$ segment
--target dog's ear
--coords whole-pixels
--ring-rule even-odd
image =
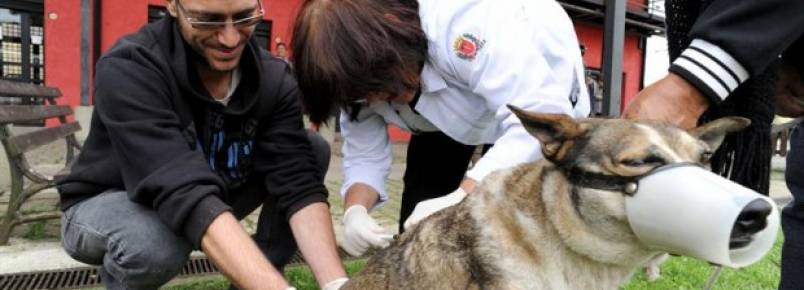
[[[544,156],[554,162],[563,158],[562,157],[571,146],[562,146],[567,141],[574,139],[583,134],[582,128],[572,118],[565,114],[544,113],[530,112],[509,104],[508,107],[521,121],[525,129],[532,135],[542,143],[542,149]]]
[[[723,117],[725,118],[720,118],[693,129],[691,129],[690,134],[705,142],[714,150],[719,147],[728,133],[740,131],[748,127],[752,123],[749,119],[741,117]]]

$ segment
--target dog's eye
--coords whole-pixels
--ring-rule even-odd
[[[622,164],[628,166],[635,166],[633,167],[640,166],[644,165],[646,164],[642,161],[644,160],[628,159],[626,159],[621,161]]]
[[[634,167],[635,167],[650,165],[664,164],[664,161],[662,158],[655,155],[650,155],[643,159],[624,159],[620,162],[624,165]]]

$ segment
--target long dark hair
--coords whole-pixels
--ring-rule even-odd
[[[294,55],[295,73],[302,95],[302,101],[312,122],[323,123],[340,107],[349,111],[352,101],[365,97],[367,93],[384,92],[394,95],[406,89],[414,89],[419,86],[403,76],[413,73],[417,75],[426,58],[426,37],[421,27],[416,1],[384,0],[307,0],[303,4],[297,16],[294,27],[292,43]]]

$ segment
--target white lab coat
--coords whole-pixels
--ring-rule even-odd
[[[419,0],[422,27],[428,38],[428,59],[421,74],[422,90],[420,98],[415,106],[416,114],[407,106],[386,102],[377,102],[363,107],[356,121],[350,121],[347,114],[341,113],[340,121],[343,137],[343,169],[344,177],[341,195],[354,183],[365,183],[379,192],[381,202],[388,199],[384,184],[391,167],[391,146],[386,126],[392,124],[413,132],[439,130],[463,144],[495,144],[467,173],[467,177],[479,181],[494,170],[536,160],[542,157],[539,143],[525,131],[520,122],[505,105],[510,104],[532,111],[562,113],[575,117],[585,117],[589,115],[590,106],[584,79],[584,68],[573,24],[563,8],[553,0]],[[468,48],[460,49],[462,43],[469,42]]]

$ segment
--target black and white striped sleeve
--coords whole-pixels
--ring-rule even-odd
[[[680,75],[692,83],[708,97],[712,102],[717,103],[723,100],[743,82],[749,78],[749,72],[744,68],[742,64],[728,53],[719,47],[702,39],[696,39],[691,42],[689,47],[674,61],[670,68],[670,71]]]
[[[761,73],[804,33],[804,0],[712,0],[695,22],[690,32],[692,43],[671,66],[670,71],[680,75],[698,88],[715,104],[724,99],[742,83],[752,76]]]

